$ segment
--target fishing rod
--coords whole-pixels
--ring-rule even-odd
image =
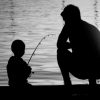
[[[29,66],[29,62],[31,61],[33,55],[35,55],[35,52],[43,40],[47,38],[46,37],[50,36],[51,35],[56,35],[54,34],[49,34],[45,36],[44,36],[37,45],[34,50],[28,62],[28,64]]]

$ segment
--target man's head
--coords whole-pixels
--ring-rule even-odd
[[[72,22],[72,24],[80,20],[81,18],[80,12],[79,8],[71,4],[67,6],[66,6],[61,14],[62,18],[63,16],[64,21],[70,23],[71,24]]]
[[[21,40],[17,40],[13,41],[13,42],[11,46],[11,49],[15,56],[18,57],[22,57],[24,55],[25,51],[25,45],[23,41]]]

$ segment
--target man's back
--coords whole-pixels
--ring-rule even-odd
[[[77,53],[77,54],[79,53],[82,57],[82,55],[84,56],[88,55],[86,56],[94,56],[92,55],[97,56],[99,53],[99,48],[100,46],[97,44],[100,44],[99,41],[100,35],[99,35],[100,33],[97,28],[96,28],[92,25],[84,21],[80,20],[80,22],[76,23],[76,26],[73,26],[69,33],[69,38],[71,46],[73,50],[73,53]],[[84,55],[85,54],[87,55]]]
[[[94,73],[95,78],[96,77],[100,76],[98,72],[99,71],[99,67],[100,53],[100,49],[99,51],[100,45],[99,47],[100,42],[99,44],[100,35],[99,35],[100,33],[98,29],[92,25],[84,21],[80,20],[80,22],[77,22],[75,27],[75,24],[70,31],[69,34],[70,45],[71,45],[73,53],[71,54],[73,55],[72,58],[72,62],[73,62],[75,66],[71,65],[73,67],[70,67],[72,73],[76,74],[76,76],[78,75],[79,77],[78,73],[80,73],[80,77],[82,75],[88,77],[86,76]]]

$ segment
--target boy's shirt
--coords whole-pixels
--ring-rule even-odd
[[[7,71],[9,79],[9,84],[13,84],[11,83],[16,84],[17,83],[18,84],[22,84],[27,83],[27,79],[31,73],[31,69],[28,65],[22,58],[18,58],[18,57],[13,56],[9,59],[7,67]]]

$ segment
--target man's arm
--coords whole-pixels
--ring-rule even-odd
[[[68,43],[67,40],[69,36],[68,37],[68,32],[66,28],[63,28],[58,38],[57,45],[58,50],[60,48],[64,48],[62,47],[69,49],[67,48],[71,48],[69,41]]]

